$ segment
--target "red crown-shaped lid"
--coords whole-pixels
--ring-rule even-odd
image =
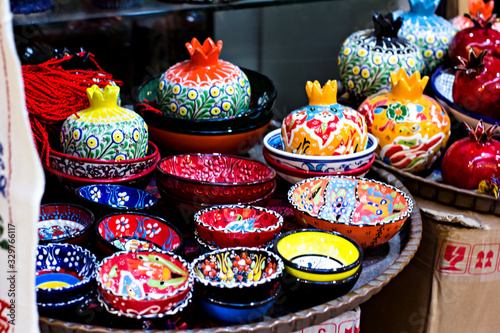
[[[222,48],[223,42],[219,40],[215,45],[214,41],[210,38],[207,38],[201,46],[200,42],[194,37],[191,42],[185,44],[188,51],[191,57],[191,64],[198,66],[212,66],[218,63],[220,53]]]

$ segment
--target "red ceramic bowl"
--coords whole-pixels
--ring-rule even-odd
[[[119,161],[109,160],[103,160],[83,158],[66,154],[50,149],[49,154],[49,169],[68,176],[73,177],[97,180],[101,180],[121,179],[130,177],[139,174],[144,171],[149,169],[156,164],[159,153],[157,146],[149,140],[148,152],[147,156],[140,158]]]
[[[180,200],[193,203],[200,202],[210,205],[244,203],[255,201],[267,195],[274,187],[276,172],[266,164],[258,161],[232,155],[216,154],[194,154],[190,155],[175,155],[162,159],[157,165],[158,176],[157,181],[166,193]]]
[[[335,231],[345,235],[356,241],[363,249],[376,247],[389,241],[399,230],[410,215],[413,208],[413,201],[408,195],[392,186],[378,181],[354,177],[336,176],[326,176],[307,179],[298,183],[291,187],[288,193],[288,200],[292,206],[297,220],[307,227],[312,227],[324,230]]]
[[[189,295],[193,285],[193,279],[190,272],[188,263],[179,256],[167,252],[145,251],[120,251],[102,261],[97,270],[97,279],[98,290],[104,303],[125,316],[133,316],[137,318],[155,318],[171,311]]]
[[[226,205],[224,206],[216,206],[200,211],[194,215],[194,220],[199,236],[206,242],[219,248],[242,247],[259,247],[275,238],[280,231],[283,224],[283,220],[282,216],[275,212],[266,208],[258,207],[235,205]]]
[[[335,172],[331,173],[325,172],[317,172],[301,170],[284,165],[277,162],[271,158],[268,152],[264,146],[263,151],[263,155],[267,163],[274,169],[275,169],[278,175],[289,183],[294,184],[301,181],[309,178],[325,176],[348,176],[363,177],[370,169],[375,159],[375,155],[374,153],[368,164],[356,169],[340,172]]]
[[[143,213],[125,212],[118,212],[102,217],[96,224],[95,228],[100,252],[106,256],[118,251],[138,249],[136,250],[150,249],[167,251],[177,253],[182,249],[183,241],[183,237],[179,230],[165,220],[159,217]]]

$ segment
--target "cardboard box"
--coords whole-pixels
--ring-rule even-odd
[[[375,332],[408,333],[422,333],[499,332],[500,322],[500,217],[459,210],[414,197],[421,209],[423,221],[423,237],[418,251],[407,267],[376,295],[362,305],[361,330],[365,333]]]
[[[353,311],[347,311],[342,314],[338,316],[328,320],[320,324],[311,326],[304,329],[295,333],[360,333],[360,316],[361,312],[360,307],[356,307]]]

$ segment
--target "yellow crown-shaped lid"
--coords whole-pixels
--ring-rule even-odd
[[[86,90],[90,105],[89,109],[103,108],[116,107],[117,105],[118,97],[120,90],[119,86],[107,85],[103,90],[98,86],[94,84]]]
[[[429,77],[425,75],[422,79],[418,71],[414,73],[409,77],[405,69],[400,68],[398,72],[392,72],[391,74],[392,93],[397,99],[401,99],[414,100],[419,99],[422,95],[428,81]]]
[[[337,103],[337,81],[333,80],[334,81],[330,80],[324,85],[323,89],[320,84],[317,80],[313,82],[309,81],[306,84],[306,90],[309,100],[309,105],[331,105]]]

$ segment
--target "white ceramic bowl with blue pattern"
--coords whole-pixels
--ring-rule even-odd
[[[345,172],[351,170],[357,169],[370,163],[375,153],[375,150],[378,144],[378,139],[371,134],[368,134],[368,142],[365,150],[351,154],[331,156],[322,156],[300,155],[284,151],[283,148],[284,147],[281,136],[281,129],[276,129],[267,134],[264,139],[264,145],[269,157],[274,161],[282,165],[304,171],[332,173],[335,172]]]

